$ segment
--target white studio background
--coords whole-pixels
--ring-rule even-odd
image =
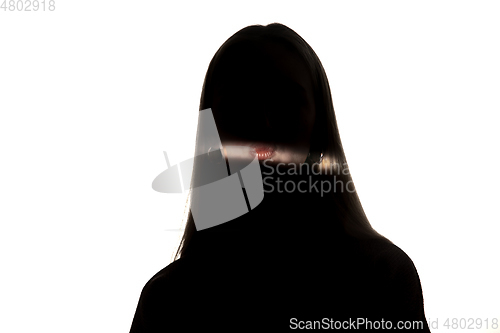
[[[500,3],[493,1],[274,1],[235,2],[83,1],[55,0],[55,11],[12,11],[0,9],[0,137],[1,141],[0,208],[1,234],[0,332],[128,332],[142,288],[151,276],[170,263],[182,233],[166,230],[181,228],[186,196],[154,192],[151,181],[167,167],[162,151],[167,151],[172,165],[193,156],[199,100],[204,77],[211,58],[223,42],[241,28],[253,24],[283,23],[296,31],[311,45],[321,60],[329,78],[340,131],[352,175],[362,203],[373,226],[411,256],[420,274],[428,323],[439,320],[439,331],[448,331],[443,325],[447,318],[500,319],[498,254],[499,214],[496,208],[499,196],[497,115],[500,111],[500,45]]]

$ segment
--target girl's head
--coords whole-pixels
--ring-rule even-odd
[[[256,25],[247,27],[239,31],[226,41],[216,53],[210,65],[205,80],[201,100],[200,110],[212,108],[223,146],[232,144],[253,145],[263,160],[267,158],[267,163],[304,163],[309,154],[309,160],[319,162],[322,153],[325,165],[332,161],[333,155],[344,155],[328,151],[333,149],[330,143],[340,144],[340,138],[334,138],[338,133],[333,110],[328,82],[322,65],[312,48],[294,31],[283,25],[275,23],[266,26]]]
[[[229,38],[218,50],[211,61],[204,81],[199,110],[211,108],[223,146],[248,145],[254,147],[261,161],[268,166],[280,164],[295,165],[304,163],[320,165],[321,175],[337,185],[342,182],[342,189],[328,193],[327,205],[321,209],[322,218],[310,225],[320,233],[321,225],[341,224],[348,234],[358,237],[381,237],[371,227],[364,213],[348,170],[336,121],[329,84],[323,67],[315,52],[296,32],[281,24],[275,23],[264,26],[254,25],[242,29]],[[196,229],[190,212],[183,238],[177,254],[184,255],[192,245]],[[305,211],[309,207],[294,207]]]

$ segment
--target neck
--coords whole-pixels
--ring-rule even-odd
[[[331,193],[322,193],[316,190],[309,191],[310,184],[316,183],[316,188],[320,189],[321,181],[327,179],[322,176],[306,175],[279,175],[279,177],[270,177],[264,181],[264,197],[261,203],[249,212],[235,219],[214,227],[198,232],[198,238],[202,241],[204,249],[212,249],[216,251],[224,251],[229,248],[264,247],[278,244],[283,247],[292,246],[297,246],[297,242],[301,239],[326,239],[343,234],[341,223],[336,217]]]

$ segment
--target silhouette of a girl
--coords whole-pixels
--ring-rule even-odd
[[[151,278],[143,288],[130,332],[135,333],[164,332],[197,332],[202,330],[279,332],[308,327],[327,329],[356,322],[358,329],[374,328],[390,321],[393,329],[401,321],[420,321],[420,331],[429,331],[424,312],[421,284],[413,262],[403,251],[372,228],[363,210],[349,173],[336,121],[329,84],[321,63],[314,51],[298,34],[284,25],[274,23],[266,26],[254,25],[238,31],[221,46],[210,63],[203,86],[200,111],[211,107],[223,147],[230,145],[249,145],[255,148],[261,166],[265,195],[262,203],[245,215],[212,228],[197,231],[191,212],[177,253],[178,258]]]

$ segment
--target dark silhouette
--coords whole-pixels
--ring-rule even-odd
[[[336,320],[349,329],[346,323],[360,321],[358,329],[371,328],[361,323],[361,319],[372,322],[372,327],[391,321],[393,328],[401,321],[420,321],[423,326],[415,331],[429,331],[424,312],[421,284],[413,262],[403,251],[372,228],[363,210],[349,173],[336,122],[328,80],[320,61],[310,46],[294,31],[283,25],[275,23],[266,26],[254,25],[238,31],[221,46],[210,63],[203,87],[199,110],[212,109],[223,147],[229,144],[255,144],[263,173],[265,196],[260,205],[241,217],[208,229],[197,231],[191,212],[175,260],[152,277],[143,288],[130,333],[230,331],[278,332],[307,327],[326,328]],[[321,193],[321,183],[333,186],[329,192]],[[197,170],[195,164],[194,176],[204,170]]]

